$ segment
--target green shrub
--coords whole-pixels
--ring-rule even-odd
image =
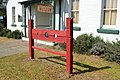
[[[2,36],[2,30],[3,30],[1,26],[0,27],[0,36]]]
[[[5,28],[0,32],[0,36],[4,37],[17,39],[21,39],[21,32],[18,30],[14,30],[16,31],[11,32],[11,30]]]
[[[118,54],[116,54],[115,57],[116,62],[120,64],[120,53]]]
[[[104,54],[105,50],[105,43],[103,42],[98,42],[94,44],[92,48],[91,50],[90,48],[90,52],[91,54],[101,56],[99,55]]]
[[[95,43],[100,42],[100,41],[103,42],[103,38],[102,40],[99,36],[95,37],[91,34],[83,34],[79,36],[78,36],[75,41],[74,46],[74,51],[77,53],[85,54],[89,54],[89,51]]]
[[[18,30],[16,30],[12,32],[12,37],[15,39],[21,39],[21,32]]]
[[[0,32],[0,36],[7,37],[5,36],[9,33],[7,32],[11,32],[11,30],[5,28]]]
[[[76,38],[77,39],[73,41],[73,51],[77,53],[91,55],[97,55],[103,58],[104,58],[109,61],[114,61],[120,64],[120,41],[117,40],[117,42],[112,41],[114,42],[104,42],[103,39],[102,39],[98,36],[95,37],[91,34],[83,34],[79,36]],[[66,50],[66,45],[65,43],[63,44],[59,44],[60,47],[64,50]]]
[[[66,51],[66,43],[58,43],[58,44],[62,50]]]
[[[115,62],[115,55],[113,54],[105,53],[104,56],[102,56],[105,60],[113,62],[114,60]]]
[[[66,43],[58,43],[58,44],[62,50],[66,51]],[[73,52],[74,50],[75,39],[73,39]]]
[[[3,34],[1,30],[0,32],[0,36],[4,35]]]
[[[118,42],[111,42],[113,43],[109,42],[106,42],[106,47],[105,54],[102,55],[102,57],[109,61],[114,61],[118,63],[120,63],[120,41],[116,41]]]
[[[8,32],[6,36],[8,38],[12,38],[13,36],[12,32]]]

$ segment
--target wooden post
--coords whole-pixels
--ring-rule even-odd
[[[68,74],[71,74],[73,71],[73,53],[72,55],[73,49],[73,19],[71,18],[66,18],[66,27],[67,39],[66,48],[67,52],[66,59],[66,70]]]
[[[33,24],[33,20],[29,19],[28,22],[28,31],[29,43],[29,57],[30,59],[34,59],[34,49],[31,47],[34,46],[34,39],[32,38],[32,34]]]

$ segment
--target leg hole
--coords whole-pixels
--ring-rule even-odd
[[[54,37],[57,38],[58,37],[57,34],[54,34]]]
[[[40,32],[39,32],[37,34],[40,38]]]
[[[47,37],[48,39],[49,35],[48,32],[45,32],[45,37]]]

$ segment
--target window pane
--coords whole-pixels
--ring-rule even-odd
[[[72,10],[76,10],[76,0],[73,0],[72,5]]]
[[[76,12],[76,23],[80,22],[79,21],[79,12]]]
[[[79,10],[79,0],[73,0],[72,3],[72,10]]]
[[[76,10],[79,10],[79,0],[76,0]]]
[[[115,25],[116,24],[116,20],[117,10],[116,12],[115,10],[111,12],[111,25]]]
[[[13,24],[15,21],[15,15],[13,18]]]
[[[112,0],[112,8],[117,8],[117,0]]]
[[[73,23],[75,23],[76,22],[75,17],[75,12],[72,12]]]
[[[79,12],[72,12],[73,22],[74,23],[78,23],[79,21]]]
[[[12,7],[12,23],[15,23],[16,22],[15,17],[16,19],[15,14],[15,7]]]
[[[109,13],[111,12],[107,11],[104,11],[104,23],[102,24],[107,25],[109,25],[109,20],[110,14]]]
[[[117,10],[117,0],[104,0],[105,3],[104,8],[104,23],[102,24],[107,25],[115,25],[116,24],[116,20]],[[108,10],[105,9],[106,7],[107,9]]]
[[[104,0],[104,9],[109,8],[110,8],[110,0]]]
[[[12,13],[14,17],[15,14],[15,7],[12,7]]]
[[[73,17],[73,21],[74,23],[78,23],[79,21],[79,0],[72,0],[72,16],[70,17]]]
[[[18,15],[18,22],[22,22],[23,18],[21,15]]]

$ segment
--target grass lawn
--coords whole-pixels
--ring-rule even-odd
[[[96,56],[90,56],[84,55],[74,54],[74,68],[73,72],[75,72],[71,75],[69,75],[64,71],[66,70],[65,63],[65,58],[63,57],[59,57],[55,55],[52,55],[52,54],[40,51],[35,51],[35,59],[33,60],[29,60],[28,58],[28,54],[26,53],[18,54],[10,56],[0,58],[0,80],[120,80],[120,65],[117,64],[113,62],[108,62]]]
[[[0,37],[0,42],[6,42],[10,41],[15,40],[15,39],[4,37]]]

